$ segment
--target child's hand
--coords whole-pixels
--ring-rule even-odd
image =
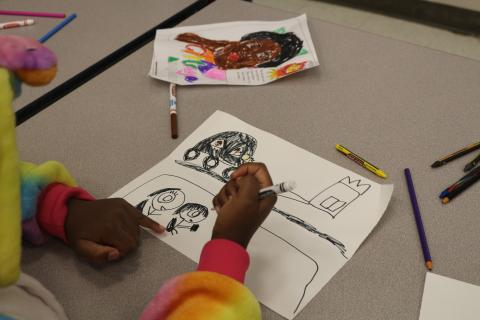
[[[260,200],[258,194],[260,189],[272,185],[272,180],[265,165],[260,163],[249,163],[239,167],[231,174],[231,179],[220,191],[218,195],[214,197],[213,204],[218,214],[216,222],[212,232],[212,239],[217,239],[219,238],[231,240],[241,245],[246,248],[252,236],[268,215],[276,201],[276,195],[271,195],[264,199]]]
[[[65,224],[65,232],[70,245],[76,253],[82,256],[90,262],[99,263],[116,260],[138,247],[139,244],[140,226],[146,227],[157,233],[163,232],[165,228],[141,213],[127,202],[123,199],[106,199],[91,201],[86,201],[75,199],[70,199],[68,203],[68,213]]]

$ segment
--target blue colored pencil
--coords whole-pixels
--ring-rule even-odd
[[[410,170],[409,168],[405,168],[404,172],[406,179],[411,202],[419,236],[421,244],[426,266],[429,270],[432,270],[433,265],[429,250],[424,228],[419,208],[415,192]]]
[[[42,43],[44,43],[45,42],[69,23],[77,17],[77,15],[76,14],[72,14],[63,20],[51,30],[40,38],[37,40]]]

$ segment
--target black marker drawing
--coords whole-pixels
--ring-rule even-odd
[[[315,278],[319,270],[319,266],[317,262],[311,257],[286,240],[268,229],[261,226],[262,227],[259,228],[264,230],[275,237],[279,239],[290,247],[292,248],[312,262],[315,266],[315,270],[312,275],[311,277],[305,285],[303,291],[299,300],[293,312],[295,314],[300,306],[305,296],[308,287]]]
[[[176,210],[175,211],[174,216],[166,226],[166,231],[170,232],[173,236],[174,232],[178,235],[178,228],[182,228],[189,229],[189,231],[193,232],[197,231],[199,227],[199,223],[204,220],[208,217],[208,208],[202,205],[195,203],[186,203]]]
[[[137,206],[142,208],[144,213],[148,215],[147,207],[150,206],[156,210],[162,212],[163,210],[158,210],[158,205],[153,206],[155,196],[162,195],[175,190],[177,198],[173,199],[168,198],[170,204],[178,204],[181,198],[183,203],[186,198],[187,188],[192,192],[197,192],[202,191],[208,194],[208,197],[213,197],[215,194],[197,184],[178,176],[166,174],[162,174],[151,179],[127,193],[124,197],[127,201],[130,196],[134,196],[137,191],[147,187],[151,183],[156,182],[155,185],[164,184],[171,186],[152,193],[145,192],[147,199],[140,202]],[[295,303],[293,313],[296,313],[301,305],[309,286],[314,280],[317,275],[319,270],[319,266],[316,260],[299,249],[294,245],[285,239],[266,228],[261,226],[257,232],[256,236],[261,237],[269,237],[278,240],[290,254],[296,253],[296,259],[307,259],[304,261],[310,263],[311,271],[300,276],[304,278],[302,282],[302,289],[299,293],[299,299]],[[209,219],[208,210],[205,206],[195,203],[186,203],[176,209],[173,214],[174,216],[167,225],[167,230],[172,234],[178,234],[178,228],[187,229],[191,231],[197,231],[199,222]],[[315,233],[333,244],[338,248],[344,248],[343,245],[332,237],[319,232],[313,227],[303,222],[303,228],[310,226],[310,232]],[[298,225],[302,226],[302,220],[275,208],[274,211],[280,214]],[[163,206],[163,208],[172,211],[172,206]],[[161,200],[156,202],[162,203]]]
[[[370,189],[371,185],[363,183],[362,184],[360,179],[354,180],[348,176],[322,191],[310,200],[309,204],[329,214],[334,218],[351,203]]]
[[[230,174],[241,164],[248,161],[253,161],[253,155],[256,149],[257,143],[256,139],[245,133],[230,131],[219,133],[201,141],[184,153],[183,161],[174,161],[181,165],[209,175],[223,182],[227,182]],[[371,185],[362,183],[360,179],[354,180],[348,176],[323,190],[309,200],[294,192],[287,192],[278,196],[298,202],[322,211],[334,218],[350,204],[370,189]],[[346,255],[347,250],[344,244],[327,234],[321,232],[311,224],[274,206],[273,211],[278,213],[284,217],[289,221],[311,232],[328,241],[337,248],[343,257],[347,258]],[[228,166],[221,174],[214,171],[221,162]],[[192,162],[200,157],[201,153],[205,154],[201,165]]]
[[[254,155],[257,145],[257,140],[249,134],[233,131],[219,133],[201,141],[184,153],[183,161],[175,160],[176,163],[181,165],[209,175],[216,179],[225,183],[227,182],[231,173],[240,165],[246,162],[254,161]],[[370,189],[371,185],[366,183],[362,183],[360,179],[354,180],[348,176],[339,181],[320,192],[309,200],[294,192],[290,192],[278,195],[281,197],[302,203],[315,208],[330,215],[333,219],[346,208],[346,207]],[[215,170],[221,165],[227,166],[222,171]],[[203,160],[198,158],[204,153]]]
[[[273,207],[272,211],[276,212],[286,218],[287,220],[296,224],[312,233],[316,234],[321,238],[326,240],[339,249],[340,253],[347,259],[349,258],[345,254],[347,250],[344,244],[327,234],[321,232],[312,225],[297,217],[279,209],[275,207]]]
[[[291,192],[278,195],[281,197],[285,198],[309,205],[328,214],[333,218],[334,218],[340,213],[349,205],[358,198],[364,194],[370,189],[371,185],[366,183],[362,183],[360,179],[352,180],[351,176],[348,176],[328,187],[317,194],[309,200],[304,198],[295,192]]]
[[[184,203],[185,199],[185,195],[180,189],[176,188],[166,188],[157,191],[148,195],[146,199],[136,205],[136,208],[141,211],[145,215],[160,215],[166,211],[174,209],[178,207]]]
[[[183,160],[186,162],[176,161],[177,163],[211,175],[223,182],[227,181],[231,172],[232,172],[241,164],[254,161],[253,157],[257,144],[256,139],[249,135],[244,133],[232,131],[228,131],[219,133],[201,141],[184,153]],[[221,161],[226,167],[220,174],[213,171],[218,167]],[[203,154],[205,155],[200,164],[196,165],[190,162],[198,158]]]

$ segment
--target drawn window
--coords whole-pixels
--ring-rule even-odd
[[[332,196],[330,196],[321,203],[320,205],[324,208],[328,210],[333,212],[338,210],[342,208],[346,203],[346,202],[340,200]]]

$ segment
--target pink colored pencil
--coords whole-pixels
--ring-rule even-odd
[[[66,15],[63,13],[57,13],[41,12],[21,11],[4,10],[0,10],[0,15],[8,15],[23,16],[40,17],[61,18],[65,18]]]

